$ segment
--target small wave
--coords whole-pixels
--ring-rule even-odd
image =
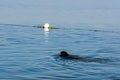
[[[54,59],[57,60],[67,61],[65,60],[69,61],[70,60],[75,61],[86,62],[90,63],[89,62],[102,63],[107,63],[113,61],[111,59],[107,58],[95,58],[89,57],[77,56],[77,59],[76,56],[76,55],[73,55],[72,54],[73,57],[60,57],[59,55],[54,55]],[[75,59],[74,57],[74,56],[75,56]]]
[[[111,76],[107,78],[109,79],[112,80],[110,79],[115,80],[120,80],[120,77],[118,76]]]

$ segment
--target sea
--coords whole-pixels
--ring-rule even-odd
[[[120,11],[119,0],[112,1],[84,0],[75,0],[77,1],[69,0],[62,0],[58,1],[54,0],[1,0],[0,5],[0,80],[120,80],[120,21]],[[70,54],[79,56],[84,58],[88,57],[91,59],[99,59],[103,62],[95,61],[86,61],[69,59],[61,58],[59,55],[61,51],[65,51]],[[44,29],[35,26],[42,26],[46,23],[48,23],[55,28],[48,31],[44,31]]]

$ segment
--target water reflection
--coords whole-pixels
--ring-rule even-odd
[[[46,44],[49,40],[49,31],[44,31],[44,35],[45,37],[44,40],[45,38],[45,42]]]

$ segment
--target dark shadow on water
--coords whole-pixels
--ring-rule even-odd
[[[118,33],[120,32],[109,30],[105,30],[93,29],[83,29],[77,28],[74,30],[79,30],[92,32],[99,33]]]

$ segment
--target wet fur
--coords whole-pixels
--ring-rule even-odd
[[[85,57],[81,57],[77,55],[73,55],[69,54],[65,51],[61,51],[59,54],[60,57],[64,59],[74,60],[78,60],[84,62],[94,62],[101,63],[105,63],[110,61],[110,59],[106,58],[95,58]]]

